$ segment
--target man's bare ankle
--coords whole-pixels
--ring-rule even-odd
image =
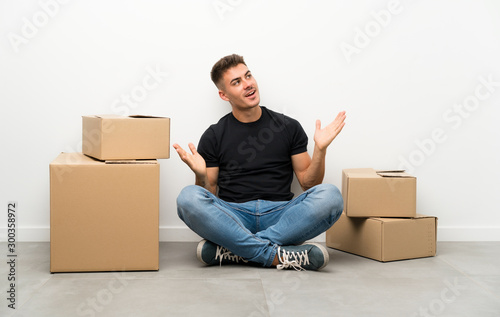
[[[276,266],[280,263],[279,262],[278,255],[276,255],[273,261],[271,266],[275,267]]]

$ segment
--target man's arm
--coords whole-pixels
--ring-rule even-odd
[[[208,190],[215,195],[217,195],[217,184],[219,169],[219,167],[209,167],[205,170],[207,170],[207,176],[205,182],[208,182],[208,187],[207,185],[203,186],[200,183],[199,185],[206,188]]]
[[[198,153],[193,143],[188,144],[192,154],[190,154],[183,149],[178,144],[174,144],[173,147],[177,152],[182,161],[186,163],[189,167],[195,174],[195,184],[205,188],[211,192],[216,195],[218,174],[219,168],[217,167],[213,167],[207,168],[206,163],[202,156]]]
[[[325,160],[327,148],[344,127],[346,118],[345,111],[338,114],[334,121],[321,130],[321,120],[316,120],[316,128],[314,136],[314,140],[315,144],[312,159],[307,152],[297,154],[292,156],[292,165],[297,178],[301,186],[304,191],[312,187],[322,183],[325,171]]]

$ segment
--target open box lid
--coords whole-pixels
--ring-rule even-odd
[[[148,115],[141,115],[137,114],[135,115],[125,116],[114,114],[99,114],[101,115],[96,115],[84,116],[87,117],[92,117],[104,119],[122,119],[139,118],[137,119],[146,118],[165,118],[167,117],[163,117]]]
[[[132,159],[128,160],[105,160],[104,163],[107,164],[157,164],[157,162],[156,160],[146,159]]]
[[[405,172],[405,170],[375,170],[376,174],[383,177],[415,177]]]
[[[57,158],[50,163],[53,165],[88,165],[111,164],[158,164],[158,161],[155,159],[141,159],[119,160],[99,160],[93,157],[84,154],[79,152],[61,152]]]
[[[415,178],[415,177],[405,172],[405,170],[376,170],[372,168],[354,168],[352,169],[345,169],[347,176],[353,178],[376,178],[383,177],[404,178]]]

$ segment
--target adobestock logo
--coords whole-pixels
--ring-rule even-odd
[[[153,69],[150,65],[146,67],[146,73],[139,84],[135,85],[127,94],[122,94],[112,102],[111,109],[113,113],[125,116],[130,115],[130,110],[139,107],[140,103],[146,100],[150,92],[154,90],[160,86],[168,76],[168,72],[163,72],[157,63]]]
[[[269,127],[265,127],[260,129],[256,137],[254,136],[248,136],[247,141],[242,141],[237,148],[240,155],[249,155],[246,160],[248,162],[253,161],[257,155],[257,151],[263,151],[265,148],[265,146],[273,141],[276,133],[280,133],[284,130],[287,123],[286,119],[278,124],[273,120],[270,121]]]
[[[277,133],[281,133],[289,122],[284,116],[283,121],[279,122],[271,121],[268,127],[264,127],[260,129],[256,136],[248,136],[247,139],[239,143],[237,147],[238,154],[246,157],[246,162],[252,162],[257,157],[258,153],[264,150],[274,139]],[[228,185],[231,180],[231,174],[237,172],[241,172],[242,168],[239,162],[235,160],[231,160],[227,165],[225,171],[220,172],[218,182],[223,185]]]
[[[473,93],[464,98],[463,103],[458,103],[454,105],[444,112],[442,116],[444,121],[447,123],[451,123],[453,124],[452,128],[455,129],[459,128],[462,124],[464,120],[470,117],[470,115],[478,109],[480,105],[480,101],[484,101],[490,98],[495,91],[496,87],[500,87],[500,82],[493,81],[493,75],[490,74],[486,79],[482,76],[478,77],[479,84],[475,88]]]
[[[281,279],[281,281],[276,284],[281,286],[281,288],[276,288],[272,290],[268,297],[267,302],[265,306],[260,303],[255,303],[254,305],[256,309],[249,314],[248,317],[260,317],[272,315],[275,313],[277,308],[285,304],[288,299],[286,295],[287,292],[293,292],[299,289],[304,281],[309,281],[309,276],[304,272],[295,272],[289,271],[284,273]]]
[[[462,291],[467,290],[467,287],[458,283],[458,279],[459,278],[455,277],[453,283],[447,280],[442,281],[446,287],[441,290],[439,297],[434,299],[430,301],[427,307],[419,307],[418,313],[414,313],[411,317],[419,317],[417,316],[427,317],[440,316],[446,309],[446,307],[456,301],[458,297],[462,295]]]
[[[9,41],[12,47],[17,54],[21,45],[27,45],[31,39],[32,39],[38,34],[39,30],[45,27],[49,22],[52,19],[59,13],[61,5],[67,4],[70,1],[64,0],[41,0],[38,2],[41,9],[34,13],[30,20],[24,16],[22,19],[22,25],[20,30],[20,34],[15,33],[11,32],[7,35]]]
[[[147,66],[146,68],[146,72],[139,84],[132,87],[127,94],[122,94],[112,102],[111,107],[112,113],[126,116],[130,115],[131,109],[135,109],[139,107],[141,102],[147,99],[150,92],[160,86],[168,76],[168,73],[164,72],[160,69],[159,65],[155,65],[155,67]],[[83,135],[86,136],[81,138],[72,146],[67,146],[65,149],[65,153],[78,152],[82,151],[90,153],[95,146],[100,146],[100,132],[111,133],[115,127],[111,121],[102,125],[102,129],[83,130]],[[69,162],[63,169],[59,170],[57,175],[59,181],[62,181],[62,176],[66,173],[70,173],[73,169],[69,166],[72,162]]]
[[[387,3],[387,9],[383,9],[377,12],[373,11],[369,12],[372,19],[365,24],[363,28],[355,27],[352,44],[348,43],[344,41],[340,44],[340,48],[348,64],[351,63],[353,55],[357,55],[361,53],[363,49],[369,46],[372,40],[376,37],[380,35],[383,30],[391,23],[393,16],[398,15],[403,11],[403,8],[398,0],[392,0]]]
[[[108,283],[106,287],[100,290],[92,297],[86,298],[86,300],[78,305],[76,309],[78,316],[88,316],[92,317],[103,311],[107,305],[111,303],[115,295],[121,293],[129,283],[125,277],[125,273],[114,273],[115,278]]]
[[[473,92],[465,97],[461,103],[457,103],[450,107],[442,114],[442,118],[445,123],[452,124],[451,128],[455,130],[461,126],[466,119],[470,117],[472,113],[478,110],[483,102],[490,98],[500,85],[500,81],[494,81],[492,73],[486,77],[482,76],[478,78],[478,83]],[[448,140],[448,135],[444,128],[437,127],[432,130],[430,136],[421,140],[416,138],[414,142],[417,148],[410,152],[407,157],[399,155],[399,169],[404,169],[410,173],[414,172],[416,168],[422,166],[429,157],[434,154],[437,149],[438,144],[442,144]]]
[[[225,18],[226,13],[231,12],[243,2],[243,0],[217,0],[212,3],[213,7],[222,22]]]

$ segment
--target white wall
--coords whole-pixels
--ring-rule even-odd
[[[218,1],[54,1],[0,1],[0,24],[1,184],[0,201],[4,212],[8,201],[18,201],[19,239],[25,241],[49,241],[49,163],[62,151],[80,151],[81,115],[111,113],[168,116],[172,118],[171,140],[185,146],[190,141],[196,143],[204,130],[231,109],[220,99],[209,77],[210,68],[220,57],[235,52],[243,55],[259,83],[263,105],[298,118],[312,140],[316,117],[327,123],[341,110],[347,110],[347,125],[328,151],[326,181],[341,186],[341,169],[356,167],[397,168],[403,166],[418,177],[418,212],[439,216],[438,240],[500,240],[500,171],[497,167],[500,157],[499,127],[500,77],[500,5],[495,1],[263,1],[222,0]],[[176,216],[175,198],[183,187],[193,182],[193,175],[174,153],[170,159],[161,161],[161,240],[197,240]],[[141,88],[144,79],[155,70],[159,76],[150,91]],[[121,97],[135,93],[139,101],[133,107],[120,102]],[[0,241],[5,241],[7,217],[5,212],[0,217]]]

